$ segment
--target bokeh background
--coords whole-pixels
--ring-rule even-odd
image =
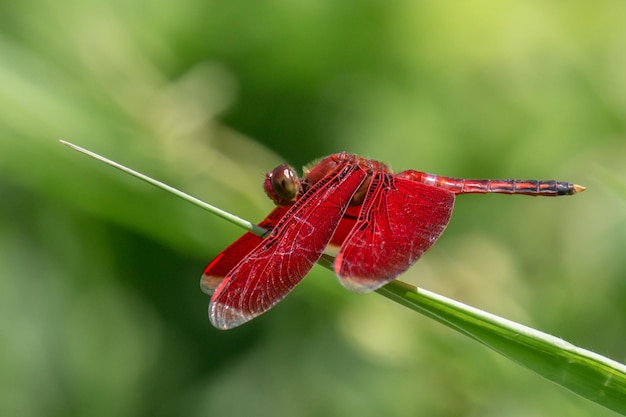
[[[243,231],[185,202],[61,146],[56,140],[63,138],[103,154],[248,219],[259,221],[272,207],[260,188],[264,172],[285,161],[297,167],[341,149],[387,162],[398,171],[410,168],[459,177],[556,178],[588,186],[585,194],[560,199],[496,196],[460,196],[447,232],[430,252],[401,279],[537,328],[620,361],[626,360],[626,3],[617,0],[561,1],[476,0],[471,2],[275,0],[249,1],[77,1],[26,0],[0,3],[0,416],[351,416],[412,415],[435,416],[609,416],[613,413],[564,390],[463,336],[374,294],[360,297],[344,291],[329,271],[317,267],[285,301],[263,316],[228,333],[212,329],[207,318],[207,298],[197,287],[204,266]]]

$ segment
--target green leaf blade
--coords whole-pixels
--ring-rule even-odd
[[[382,295],[431,318],[476,340],[506,357],[585,398],[626,416],[626,366],[596,353],[583,349],[561,339],[520,324],[502,318],[425,290],[416,288],[400,282],[395,281],[377,291]]]
[[[626,365],[574,345],[561,339],[423,289],[419,289],[399,281],[393,281],[376,291],[382,295],[439,322],[481,343],[506,357],[587,399],[626,416]],[[92,152],[61,140],[65,145],[166,191],[170,192],[191,203],[246,229],[261,235],[266,231],[253,224],[207,204],[187,194]],[[333,259],[325,255],[317,262],[333,271]]]

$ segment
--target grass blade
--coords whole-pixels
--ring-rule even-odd
[[[476,340],[508,358],[589,400],[613,410],[626,416],[626,366],[613,360],[573,345],[561,339],[528,327],[491,314],[423,289],[419,289],[399,281],[394,281],[376,291],[382,295]],[[59,141],[64,145],[96,159],[175,195],[260,236],[266,233],[264,229],[167,185],[92,152],[65,141]],[[324,255],[318,262],[332,270],[332,259]]]
[[[138,172],[93,152],[71,143],[64,140],[59,140],[60,143],[88,156],[133,176],[152,185],[162,189],[175,195],[186,201],[187,201],[224,219],[244,229],[252,232],[260,236],[264,234],[266,230],[246,220],[220,209],[166,184]]]
[[[378,290],[378,293],[411,309],[427,316],[482,343],[499,353],[556,383],[590,400],[622,414],[626,414],[626,366],[596,353],[583,349],[556,337],[461,303],[423,289],[419,289],[398,281],[395,281]]]

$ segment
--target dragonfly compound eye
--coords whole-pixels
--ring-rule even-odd
[[[299,185],[300,185],[298,177],[294,169],[287,165],[280,165],[273,170],[271,176],[271,184],[274,191],[280,198],[289,201],[295,199],[299,190]]]

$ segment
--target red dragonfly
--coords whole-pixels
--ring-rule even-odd
[[[394,174],[386,164],[343,152],[331,155],[304,169],[304,176],[300,179],[291,166],[281,165],[265,175],[264,190],[277,206],[259,225],[269,231],[262,238],[249,231],[220,253],[206,268],[201,279],[201,289],[211,295],[209,313],[211,324],[220,329],[229,329],[240,325],[267,311],[284,298],[305,276],[324,253],[334,257],[334,271],[343,286],[356,293],[366,293],[378,289],[405,271],[435,243],[448,224],[457,194],[474,193],[521,194],[535,196],[553,196],[570,195],[586,190],[581,186],[559,181],[517,180],[482,180],[451,178],[412,170]]]

